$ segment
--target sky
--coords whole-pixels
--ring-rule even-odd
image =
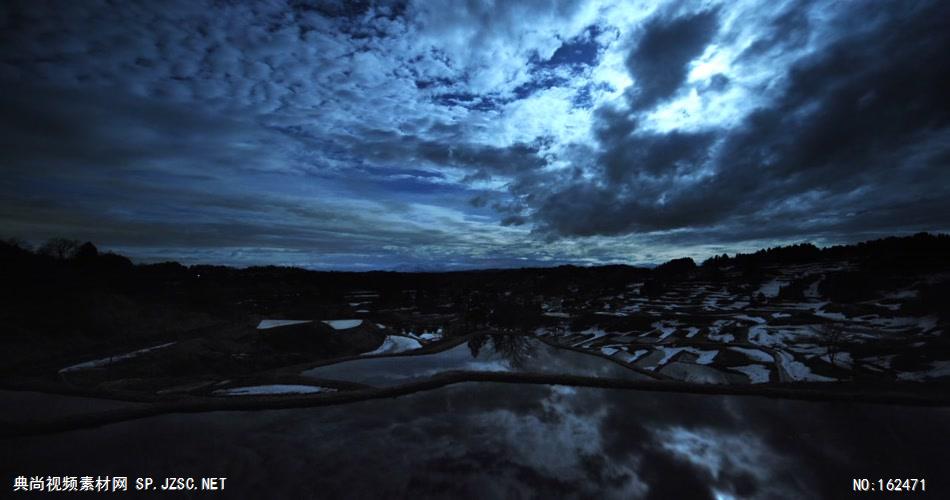
[[[618,263],[644,265],[690,255],[695,259],[805,241],[825,245],[950,228],[950,36],[950,3],[943,1],[642,1],[572,0],[274,1],[22,1],[0,2],[0,235],[38,243],[53,236],[88,240],[142,262],[170,260],[233,265],[291,265],[317,269],[452,269]]]

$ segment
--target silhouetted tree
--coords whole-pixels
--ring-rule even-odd
[[[73,258],[80,260],[93,260],[98,257],[99,253],[95,245],[87,241],[77,248],[73,254]]]
[[[510,335],[491,335],[492,344],[496,352],[509,361],[514,368],[523,368],[531,357],[534,351],[534,345],[530,343],[529,338],[524,336]]]
[[[63,260],[71,258],[76,254],[80,246],[80,241],[63,238],[51,238],[43,245],[38,249],[37,253],[58,259]]]
[[[485,342],[487,338],[485,335],[478,335],[471,338],[467,343],[471,354],[473,358],[477,358],[481,349]]]
[[[701,266],[705,268],[717,268],[730,263],[730,257],[724,253],[720,255],[715,255],[709,258],[702,262]]]
[[[696,265],[692,258],[686,257],[687,258],[674,259],[660,265],[655,270],[657,273],[665,277],[676,277],[684,275],[693,271],[696,269]]]
[[[831,323],[819,326],[817,332],[821,337],[819,341],[821,346],[825,348],[826,354],[831,365],[835,366],[837,357],[847,343],[849,336],[847,332],[841,325]]]
[[[32,251],[31,245],[27,242],[18,238],[12,237],[3,241],[3,243],[10,247],[26,251]]]

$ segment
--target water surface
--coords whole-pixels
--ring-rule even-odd
[[[4,440],[0,469],[9,481],[17,475],[227,476],[227,493],[216,498],[393,498],[416,497],[457,498],[849,498],[853,477],[914,477],[927,479],[931,498],[946,497],[945,468],[950,459],[947,409],[909,408],[883,405],[788,401],[754,397],[695,395],[537,385],[464,383],[406,396],[329,407],[287,410],[168,415],[54,435]]]

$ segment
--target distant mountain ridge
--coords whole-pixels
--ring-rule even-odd
[[[703,262],[703,266],[713,266],[740,265],[747,262],[754,261],[765,263],[796,263],[827,259],[913,259],[919,263],[947,262],[950,258],[950,234],[931,234],[926,232],[904,237],[890,237],[847,245],[838,245],[822,248],[809,243],[767,248],[750,254],[737,254],[732,257],[725,255],[715,256]]]
[[[100,254],[93,243],[55,238],[33,251],[17,239],[0,240],[0,256],[5,266],[12,262],[36,264],[42,262],[63,261],[118,270],[130,266],[157,271],[179,272],[187,269],[211,271],[244,271],[255,273],[281,270],[281,272],[362,274],[373,273],[432,274],[513,271],[535,269],[548,269],[651,268],[624,264],[611,264],[596,266],[580,266],[569,264],[547,267],[501,268],[471,269],[447,271],[431,270],[418,265],[403,265],[394,270],[346,271],[333,271],[311,270],[297,267],[271,265],[240,268],[218,265],[199,264],[187,266],[174,261],[145,264],[133,264],[130,258],[111,252]],[[903,237],[889,237],[846,245],[836,245],[822,248],[810,243],[805,243],[765,248],[752,253],[722,254],[705,259],[698,267],[709,268],[747,265],[751,263],[788,264],[830,259],[883,259],[892,263],[904,259],[912,259],[909,265],[931,264],[950,261],[950,234],[923,232]],[[684,271],[698,266],[691,257],[669,260],[652,268],[663,271]]]

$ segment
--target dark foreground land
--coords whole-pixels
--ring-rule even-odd
[[[924,478],[929,492],[939,491],[941,466],[950,456],[946,425],[950,403],[950,237],[924,234],[823,249],[804,244],[696,263],[686,258],[651,269],[620,266],[433,273],[336,273],[272,267],[239,269],[175,264],[134,265],[123,257],[64,242],[33,253],[11,244],[0,245],[0,271],[5,275],[0,403],[5,454],[0,464],[11,486],[18,475],[228,476],[231,496],[388,497],[405,495],[483,497],[579,496],[678,498],[838,498],[852,493],[852,478]]]

